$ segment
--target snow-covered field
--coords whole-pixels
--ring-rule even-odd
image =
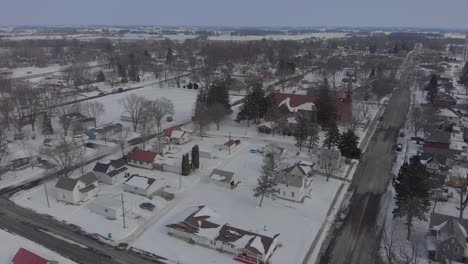
[[[0,241],[4,242],[0,248],[0,263],[5,264],[12,263],[11,261],[19,249],[23,248],[40,256],[46,259],[53,260],[57,261],[62,264],[72,264],[76,262],[66,259],[58,254],[40,245],[33,242],[22,237],[8,232],[0,229]]]

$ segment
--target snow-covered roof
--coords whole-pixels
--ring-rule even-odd
[[[156,179],[146,177],[138,175],[133,175],[125,181],[124,184],[142,189],[147,189],[152,185],[155,183]]]
[[[179,139],[182,138],[182,137],[185,133],[185,131],[179,130],[173,130],[171,136],[171,138],[175,138]]]
[[[287,107],[289,112],[293,113],[297,112],[301,110],[306,111],[312,111],[315,106],[315,104],[311,102],[307,102],[299,105],[295,107],[291,106],[291,99],[292,98],[288,97],[279,103],[278,107],[285,106]]]
[[[439,110],[438,116],[439,114],[439,116],[448,117],[456,118],[460,116],[457,115],[452,111],[448,109],[444,109],[446,108]]]

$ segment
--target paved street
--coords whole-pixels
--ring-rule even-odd
[[[404,125],[410,102],[409,81],[414,66],[415,58],[422,46],[417,45],[414,52],[408,55],[407,60],[401,70],[399,86],[394,90],[383,116],[383,120],[379,125],[365,153],[358,166],[353,179],[353,183],[356,188],[350,203],[350,212],[342,227],[331,234],[332,240],[330,245],[318,263],[348,264],[353,263],[357,264],[374,263],[374,257],[378,249],[379,243],[378,231],[376,227],[376,220],[379,213],[380,197],[385,191],[391,176],[391,170],[395,156],[394,150],[392,148],[396,141],[399,129]]]
[[[161,263],[161,262],[150,261],[139,257],[127,251],[120,251],[93,238],[80,234],[80,230],[44,215],[38,214],[26,209],[17,206],[5,198],[0,198],[0,228],[17,234],[44,246],[78,263],[93,264],[123,264],[136,263],[140,264]],[[56,234],[71,241],[69,242],[40,231],[42,230]],[[74,243],[76,243],[87,246],[83,247]]]

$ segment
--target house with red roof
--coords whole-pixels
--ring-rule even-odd
[[[12,261],[13,264],[58,264],[58,262],[50,260],[48,260],[29,251],[23,248],[20,248],[16,254]]]
[[[179,144],[184,144],[190,141],[190,133],[184,130],[179,126],[174,126],[170,128],[169,128],[164,131],[165,136],[167,137],[172,144],[176,144],[181,145]]]
[[[156,159],[157,155],[157,153],[155,152],[143,150],[134,150],[127,155],[127,161],[129,165],[148,169],[154,169],[154,165],[153,165]]]
[[[314,95],[290,94],[284,93],[275,93],[275,99],[278,106],[280,112],[282,116],[287,118],[294,117],[298,113],[309,113],[315,111],[315,104],[316,96]],[[353,103],[352,92],[348,91],[344,93],[344,97],[338,98],[335,103],[337,114],[337,120],[338,124],[342,125],[346,125],[350,123],[352,119],[352,107]]]

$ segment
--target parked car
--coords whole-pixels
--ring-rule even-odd
[[[406,134],[402,131],[400,131],[399,136],[400,137],[404,137],[405,135]]]
[[[379,121],[383,121],[383,115],[379,117]]]
[[[171,116],[167,116],[166,119],[167,122],[172,122],[173,121],[173,117]]]
[[[151,203],[141,203],[140,206],[140,208],[145,210],[152,211],[155,209],[155,205]]]
[[[121,87],[117,89],[117,92],[120,93],[124,91],[125,90]]]
[[[397,144],[396,148],[396,152],[397,150],[398,152],[402,151],[403,146],[401,145],[403,144]]]
[[[117,93],[117,89],[112,89],[111,93],[112,91],[112,95],[113,94]]]

